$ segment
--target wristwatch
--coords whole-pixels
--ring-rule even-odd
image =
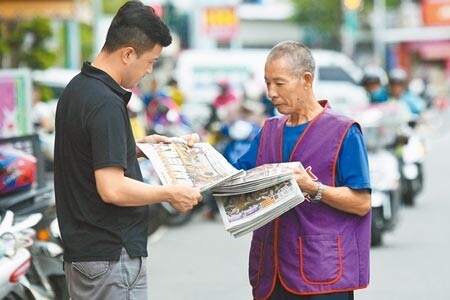
[[[316,203],[321,201],[322,200],[323,192],[323,184],[321,182],[317,181],[318,185],[318,188],[317,192],[314,197],[311,198],[311,202]]]

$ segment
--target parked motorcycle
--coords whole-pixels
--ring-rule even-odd
[[[34,213],[39,213],[41,217],[38,223],[33,225],[34,234],[30,236],[34,242],[28,247],[32,260],[26,276],[30,284],[29,290],[36,295],[49,299],[69,299],[62,260],[63,250],[57,239],[51,235],[50,226],[56,215],[52,184],[46,180],[44,160],[40,148],[39,138],[35,135],[26,136],[9,138],[0,140],[0,159],[2,187],[7,186],[0,198],[0,214],[9,211],[13,212],[17,220],[23,219]]]
[[[34,232],[31,228],[39,222],[41,215],[37,214],[30,215],[25,219],[20,222],[14,223],[14,214],[10,211],[8,211],[0,217],[0,295],[0,299],[5,299],[9,300],[16,299],[35,299],[30,289],[30,284],[26,276],[29,271],[31,264],[31,254],[27,247],[33,243],[32,236]]]

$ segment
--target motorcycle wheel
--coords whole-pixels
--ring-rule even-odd
[[[19,286],[16,292],[12,292],[7,295],[3,300],[34,300],[36,299],[30,291],[26,288],[22,286]]]
[[[69,295],[68,290],[66,279],[64,275],[58,275],[56,276],[50,276],[49,279],[50,284],[55,295],[55,299],[62,300],[68,300],[70,299]]]
[[[407,206],[413,206],[415,203],[415,193],[413,189],[413,182],[409,180],[408,179],[405,183],[405,188],[403,194],[403,203]]]
[[[372,212],[372,216],[371,237],[371,246],[379,246],[382,244],[383,224],[383,216],[382,209],[373,209]]]

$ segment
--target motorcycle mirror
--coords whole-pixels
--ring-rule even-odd
[[[36,214],[32,214],[26,217],[26,219],[16,224],[11,228],[11,232],[19,232],[32,227],[36,225],[42,218],[42,214],[40,213],[34,213]]]
[[[14,214],[13,212],[8,210],[5,214],[1,220],[0,227],[0,235],[6,232],[11,231],[11,228],[13,224]]]

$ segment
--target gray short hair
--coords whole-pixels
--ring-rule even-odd
[[[267,61],[274,60],[282,58],[287,59],[292,69],[292,71],[298,78],[306,71],[310,72],[314,77],[315,65],[315,61],[310,50],[304,45],[298,42],[292,41],[283,41],[274,46],[271,50],[267,57]]]

